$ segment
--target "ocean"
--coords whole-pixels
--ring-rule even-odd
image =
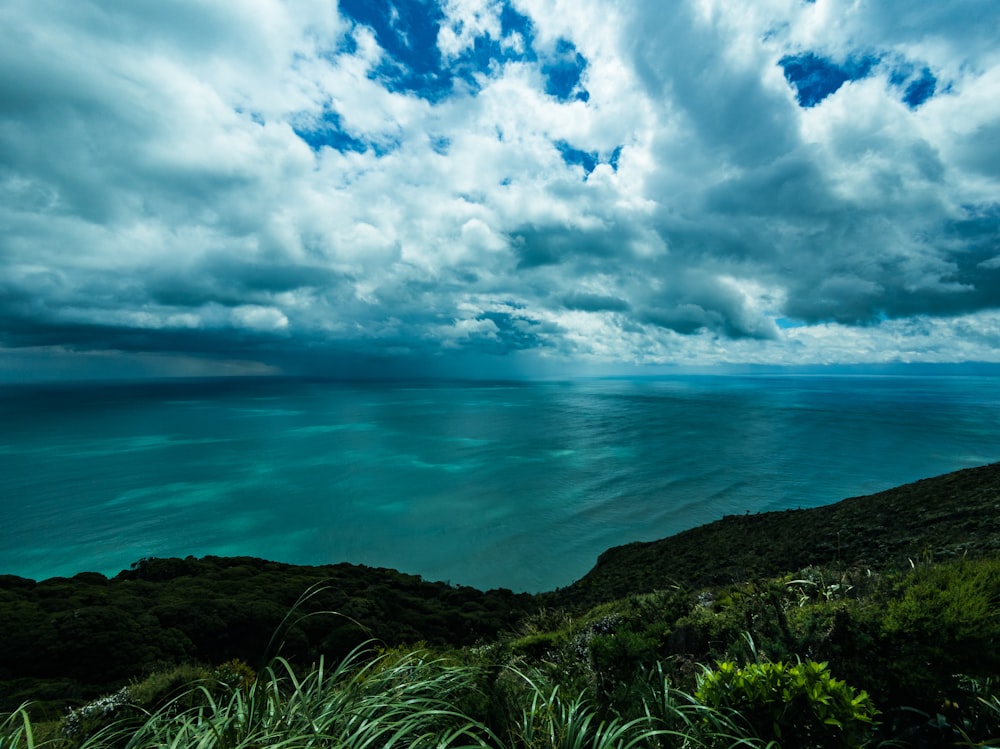
[[[1000,460],[1000,377],[855,376],[680,376],[659,378],[487,383],[425,382],[362,383],[253,379],[74,385],[7,385],[0,387],[0,573],[39,579],[93,570],[112,575],[143,557],[246,555],[299,564],[353,563],[385,567],[457,584],[535,592],[567,585],[588,572],[601,552],[612,546],[661,538],[730,514],[813,507],[951,471]]]

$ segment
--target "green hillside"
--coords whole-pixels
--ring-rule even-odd
[[[990,554],[1000,551],[1000,463],[926,479],[868,496],[850,498],[824,507],[728,517],[661,540],[612,548],[600,556],[595,567],[578,582],[541,598],[547,605],[588,606],[628,595],[679,585],[689,587],[715,585],[775,575],[807,566],[833,563],[884,570],[903,568],[915,560],[929,558],[944,560],[960,556]]]

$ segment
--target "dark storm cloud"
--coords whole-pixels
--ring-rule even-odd
[[[790,296],[787,311],[790,316],[805,320],[830,320],[850,324],[874,324],[887,317],[901,318],[915,315],[952,316],[995,308],[1000,298],[1000,262],[995,260],[1000,254],[1000,228],[995,205],[970,211],[967,218],[946,223],[929,236],[913,239],[906,254],[886,252],[877,239],[892,237],[887,230],[876,237],[870,236],[875,224],[872,220],[858,222],[855,231],[845,237],[845,244],[857,246],[862,251],[838,261],[831,258],[814,272],[803,274]],[[922,244],[924,256],[915,258],[912,253]]]
[[[561,225],[516,228],[510,233],[511,246],[518,259],[518,269],[528,269],[548,265],[565,265],[568,272],[581,266],[592,269],[619,262],[630,264],[636,261],[634,246],[637,238],[635,228],[615,222],[610,222],[605,227],[579,228]]]
[[[404,372],[489,369],[502,359],[511,373],[529,359],[647,362],[854,362],[900,358],[995,358],[1000,346],[1000,74],[994,33],[1000,10],[987,0],[923,7],[893,2],[836,7],[829,3],[645,2],[617,4],[586,0],[569,5],[501,0],[260,1],[248,4],[8,0],[0,15],[0,351],[122,352],[257,363],[264,369]]]
[[[629,303],[623,299],[612,296],[597,294],[577,292],[573,292],[562,298],[562,303],[567,309],[591,312],[626,312],[630,307]]]
[[[327,268],[316,266],[302,266],[272,261],[243,262],[236,258],[215,257],[183,269],[151,269],[144,281],[141,293],[154,303],[179,308],[196,308],[207,303],[216,303],[225,306],[235,306],[248,303],[257,304],[269,304],[277,293],[321,289],[330,296],[338,292],[349,295],[350,279],[339,276]]]
[[[725,77],[730,61],[708,60],[701,75],[687,75],[677,58],[697,59],[700,39],[657,56],[655,32],[637,28],[636,56],[650,92],[680,92],[691,125],[658,146],[663,202],[666,207],[661,230],[675,255],[663,263],[664,270],[693,261],[780,289],[786,297],[781,310],[789,317],[814,323],[830,321],[848,325],[874,325],[888,318],[918,315],[952,316],[997,308],[995,269],[982,258],[996,251],[952,240],[957,211],[943,200],[949,177],[941,153],[912,132],[899,132],[888,118],[876,130],[846,121],[845,138],[820,149],[790,131],[796,114],[773,98],[781,93],[765,79]],[[900,54],[869,55],[863,50],[882,46],[870,44],[840,53],[839,60],[812,52],[789,54],[776,60],[800,107],[811,109],[827,102],[847,84],[883,77],[894,95],[912,111],[928,105],[938,87],[930,68],[912,65]],[[645,308],[650,320],[683,333],[707,327],[729,336],[772,334],[771,328],[750,326],[744,310],[724,295],[704,303],[685,301],[679,292],[677,305]],[[676,169],[702,169],[698,154],[715,153],[728,174],[719,179],[707,174],[700,192],[670,196]],[[689,85],[696,80],[714,95],[706,102]],[[683,12],[674,7],[666,12],[674,24]]]
[[[638,316],[643,321],[687,336],[704,331],[730,338],[770,339],[776,337],[777,329],[773,322],[762,319],[747,307],[745,298],[732,286],[718,280],[715,276],[696,271],[686,271],[674,278],[655,295],[646,300],[646,305],[638,310]]]
[[[477,345],[479,349],[489,353],[506,353],[512,350],[527,349],[533,349],[544,345],[544,341],[537,336],[533,329],[538,326],[538,322],[520,314],[503,311],[492,311],[480,314],[476,319],[481,321],[488,320],[495,326],[495,331],[489,336],[480,340]]]

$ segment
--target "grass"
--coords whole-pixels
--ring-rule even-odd
[[[393,746],[455,746],[472,733],[475,724],[451,707],[449,698],[467,687],[468,675],[459,667],[442,668],[440,663],[416,651],[386,663],[387,656],[377,656],[362,664],[360,650],[328,671],[322,661],[300,678],[287,661],[277,658],[247,690],[232,689],[217,698],[203,686],[204,704],[174,714],[168,708],[151,715],[130,739],[131,746],[210,747],[229,748],[268,746],[388,747]]]
[[[641,747],[713,747],[766,746],[731,717],[698,703],[691,696],[671,689],[664,678],[650,680],[640,716],[629,719],[603,716],[585,693],[568,694],[538,673],[507,666],[501,670],[460,663],[422,651],[381,651],[361,648],[329,670],[322,661],[299,675],[288,662],[278,657],[250,684],[236,687],[221,683],[195,682],[151,714],[125,704],[84,728],[78,723],[69,736],[66,731],[40,740],[25,707],[0,719],[0,749],[129,749],[148,746],[175,749],[248,749],[252,747],[304,747],[358,749],[400,747],[495,747],[499,749],[631,749]],[[491,689],[500,704],[483,702]]]

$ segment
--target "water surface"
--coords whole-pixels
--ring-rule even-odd
[[[0,572],[39,579],[91,569],[111,575],[145,556],[250,555],[303,564],[350,562],[389,567],[452,583],[536,591],[568,584],[586,573],[600,552],[613,545],[660,538],[728,514],[816,506],[1000,458],[1000,380],[987,377],[693,377],[477,384],[452,383],[356,384],[278,380],[185,381],[108,386],[4,386],[0,393]]]

